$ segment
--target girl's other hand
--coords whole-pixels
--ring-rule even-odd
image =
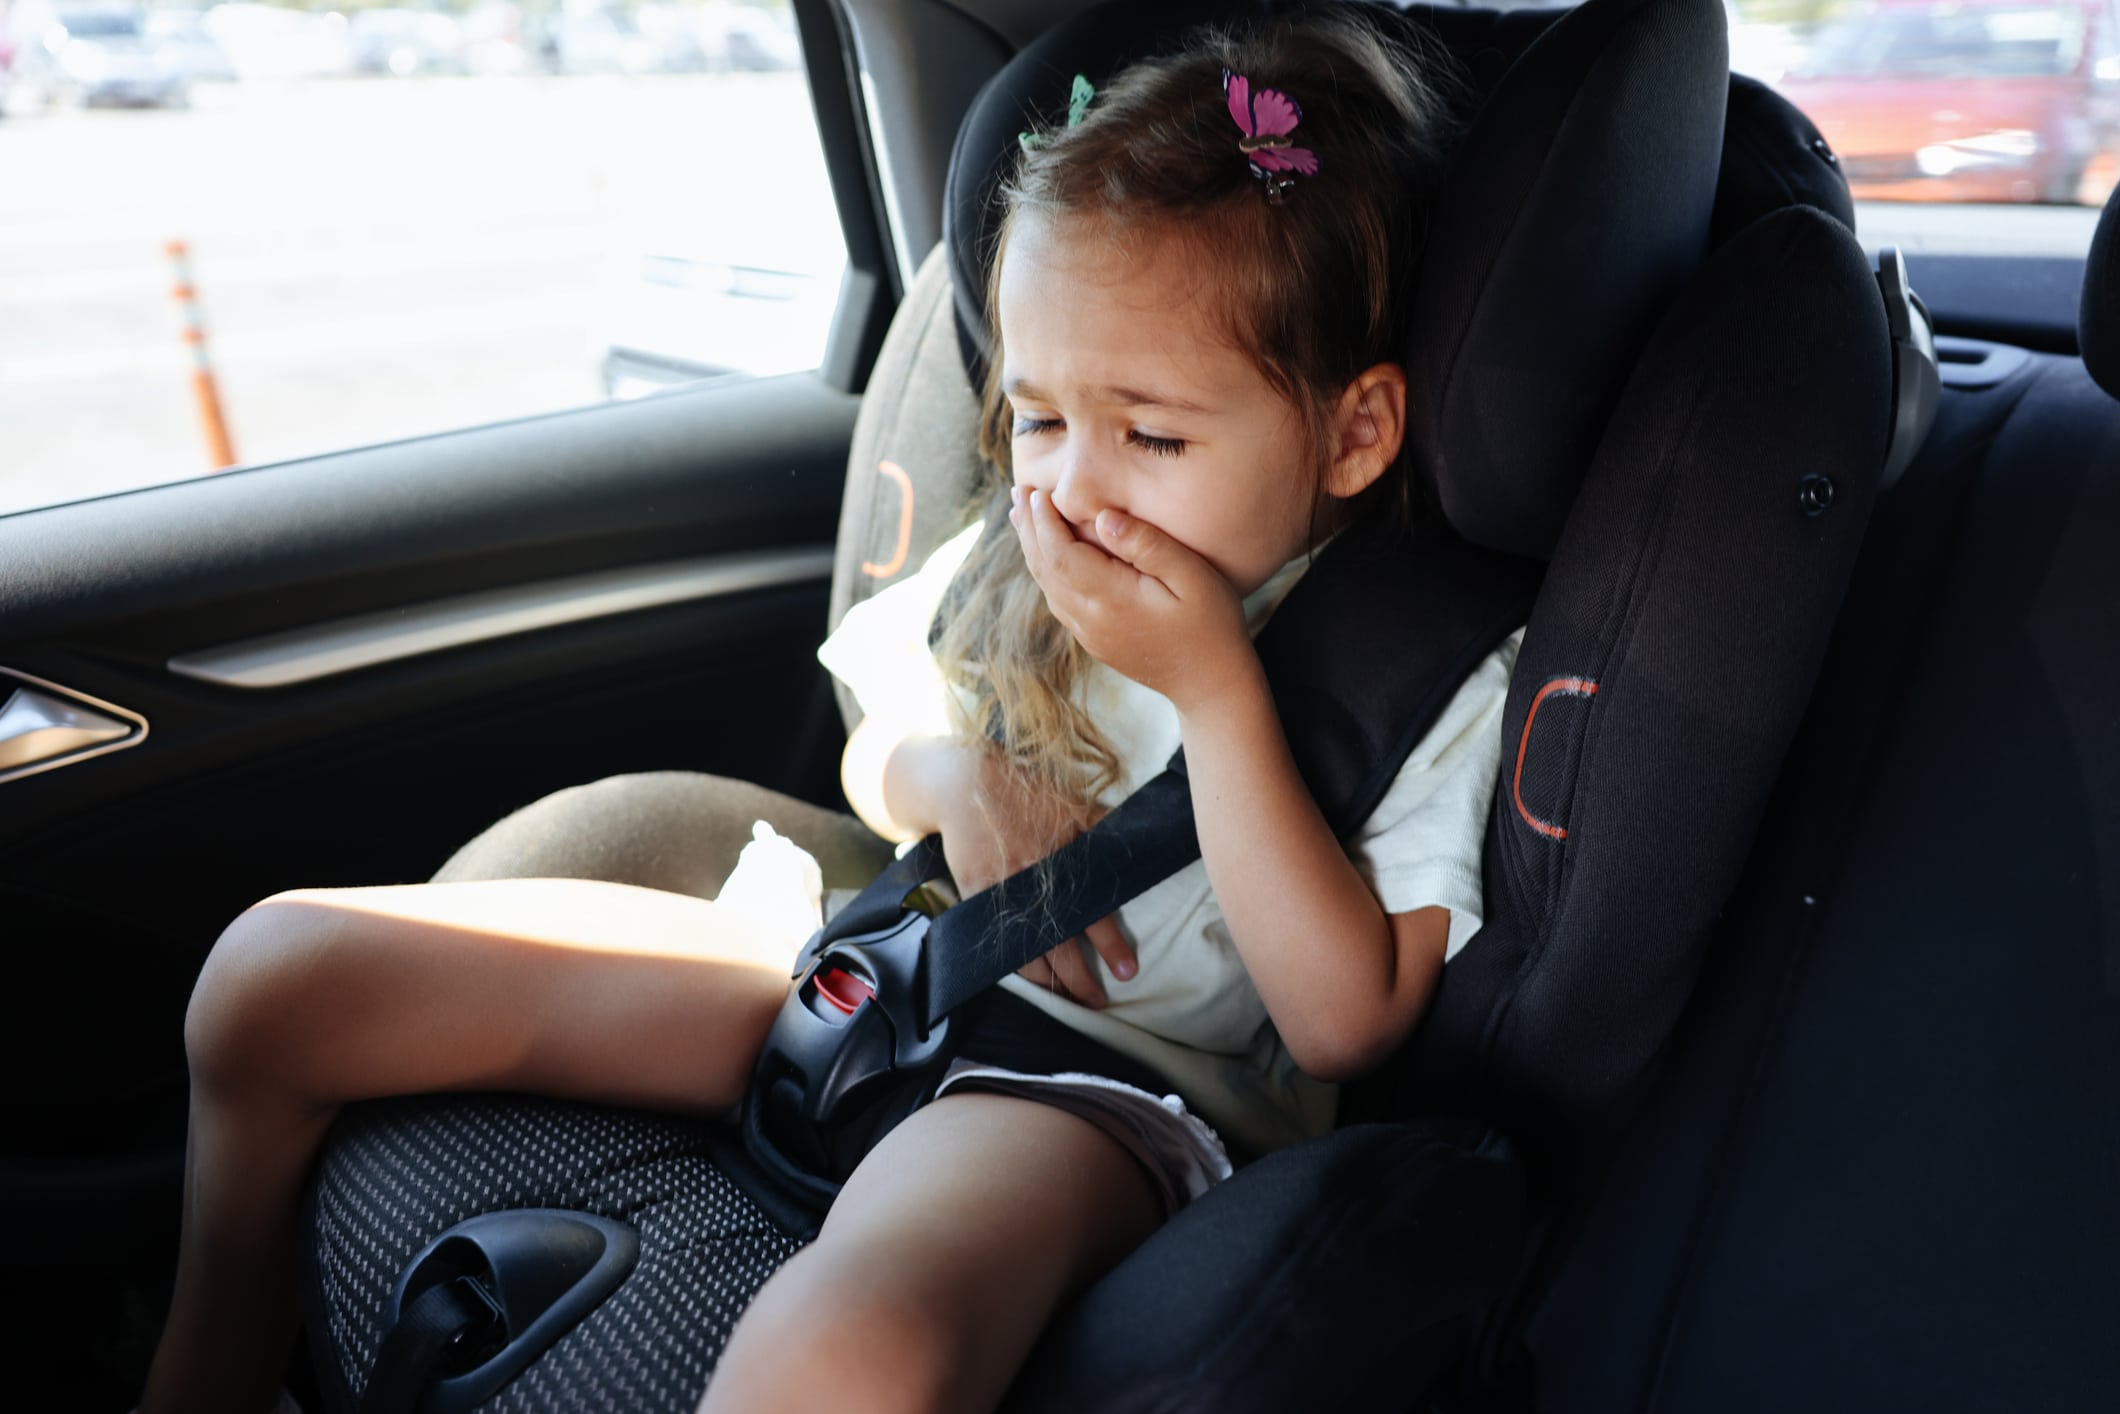
[[[1082,935],[1063,944],[1019,970],[1018,974],[1035,984],[1093,1009],[1102,1009],[1108,1002],[1108,995],[1097,965],[1098,959],[1120,980],[1130,979],[1137,969],[1136,952],[1119,928],[1115,917],[1108,917],[1090,925]]]
[[[956,779],[936,795],[945,859],[962,895],[990,887],[1057,849],[1093,824],[1101,812],[1065,812],[1041,798],[997,750],[954,743]],[[1138,968],[1134,949],[1111,916],[1089,925],[1084,936],[1072,939],[1021,969],[1018,975],[1086,1006],[1100,1009],[1108,999],[1095,959],[1120,980],[1130,979]]]
[[[1230,583],[1205,559],[1154,525],[1110,509],[1099,513],[1096,530],[1104,549],[1078,536],[1043,491],[1013,488],[1011,517],[1030,571],[1053,613],[1094,658],[1165,696],[1183,713],[1257,677],[1258,667],[1240,600]]]

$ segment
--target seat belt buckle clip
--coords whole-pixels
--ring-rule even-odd
[[[831,939],[823,929],[805,949],[806,958],[762,1048],[744,1104],[744,1134],[747,1151],[786,1185],[810,1197],[828,1197],[820,1188],[837,1189],[829,1176],[838,1128],[885,1105],[908,1112],[937,1088],[956,1048],[951,1017],[926,1022],[926,949],[932,917],[910,899],[894,923],[865,932]],[[929,904],[942,895],[922,897]]]

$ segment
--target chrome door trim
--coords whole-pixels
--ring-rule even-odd
[[[831,578],[834,548],[824,547],[715,555],[540,581],[398,607],[256,637],[174,656],[167,661],[169,671],[216,685],[248,689],[280,688],[433,652],[545,628],[655,607]]]
[[[0,784],[138,745],[148,737],[148,721],[143,715],[92,695],[16,669],[0,666],[0,689],[7,689],[0,697],[0,705],[14,695],[6,680],[13,679],[57,696],[84,704],[133,725],[137,729],[128,737],[98,744],[58,756],[25,763],[0,771]]]

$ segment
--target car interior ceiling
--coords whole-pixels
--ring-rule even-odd
[[[2095,331],[2120,325],[2120,293],[2077,258],[1914,255],[1908,268],[1946,344],[1943,399],[1918,458],[1878,500],[1818,685],[1655,1086],[1600,1180],[1568,1195],[1514,1321],[1534,1362],[1539,1410],[2108,1408],[2120,1377],[2120,775],[2120,416]],[[0,932],[14,947],[7,1058],[18,1075],[0,1190],[23,1222],[7,1243],[9,1266],[52,1298],[17,1338],[58,1355],[84,1398],[128,1392],[167,1293],[183,1129],[182,1002],[218,928],[250,902],[283,887],[416,880],[495,817],[555,789],[623,771],[682,767],[745,777],[835,806],[838,724],[811,652],[825,618],[822,579],[519,636],[328,680],[288,698],[232,693],[167,673],[174,652],[517,582],[740,549],[830,547],[861,386],[895,302],[941,233],[946,175],[961,116],[986,76],[1075,5],[1018,0],[798,0],[820,123],[850,246],[846,294],[823,370],[476,429],[0,518],[0,666],[136,707],[153,719],[156,747],[107,757],[109,766],[0,781]]]

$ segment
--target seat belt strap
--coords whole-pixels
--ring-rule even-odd
[[[1071,840],[1051,857],[1054,894],[1041,903],[1042,886],[1035,868],[1022,871],[949,907],[931,926],[926,950],[924,1020],[929,1027],[974,997],[1200,857],[1188,784],[1182,769],[1173,768],[1153,777],[1089,830]]]
[[[1432,522],[1407,541],[1343,536],[1294,589],[1256,641],[1300,771],[1335,835],[1345,837],[1366,821],[1413,750],[1480,662],[1526,619],[1542,568],[1529,562],[1475,549]],[[1167,769],[1050,857],[1053,893],[1046,899],[1035,866],[962,900],[933,921],[925,954],[923,1024],[930,1027],[966,1002],[1201,857],[1182,749]],[[1349,626],[1351,604],[1391,622],[1422,622],[1424,631],[1400,662],[1382,666],[1348,646],[1365,635]],[[1384,681],[1387,691],[1364,693],[1364,678]],[[939,837],[922,842],[939,867]]]
[[[444,1356],[473,1330],[498,1319],[494,1307],[463,1288],[469,1278],[457,1278],[430,1286],[406,1306],[398,1320],[386,1333],[378,1349],[360,1404],[360,1414],[414,1414]]]

